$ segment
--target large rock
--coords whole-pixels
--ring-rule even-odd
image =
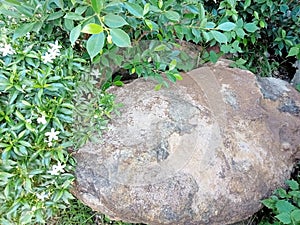
[[[121,88],[110,89],[124,105],[121,109],[121,116],[114,116],[107,131],[99,143],[88,143],[75,154],[78,163],[76,171],[77,180],[73,191],[75,195],[92,208],[108,215],[113,218],[131,222],[139,222],[156,225],[162,224],[179,225],[200,225],[204,224],[215,225],[229,224],[245,219],[260,209],[260,201],[269,195],[289,177],[291,169],[300,152],[300,96],[288,83],[272,78],[264,78],[258,81],[252,73],[238,69],[230,68],[222,61],[215,65],[202,67],[184,75],[184,80],[158,91],[153,91],[155,84],[149,80],[139,79]]]

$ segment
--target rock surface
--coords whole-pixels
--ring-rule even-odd
[[[268,196],[273,190],[282,185],[289,176],[294,162],[300,155],[300,95],[288,83],[272,78],[257,79],[252,73],[238,69],[229,68],[223,60],[214,65],[202,67],[183,75],[184,80],[158,91],[153,91],[155,84],[151,80],[138,79],[122,88],[112,88],[111,90],[117,97],[117,101],[123,103],[120,117],[114,116],[100,143],[88,143],[75,154],[78,163],[76,171],[76,183],[73,190],[74,194],[93,209],[108,215],[112,218],[130,222],[139,222],[156,225],[162,224],[179,225],[220,225],[233,223],[247,218],[260,209],[260,200]]]

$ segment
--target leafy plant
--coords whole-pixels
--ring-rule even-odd
[[[240,48],[240,51],[227,51],[230,49],[225,46],[220,49],[225,53],[228,52],[237,53],[233,59],[242,59],[247,60],[245,64],[248,69],[256,74],[263,76],[271,76],[280,66],[281,61],[284,61],[286,57],[294,57],[295,59],[300,57],[299,53],[300,11],[300,6],[298,1],[280,0],[276,1],[266,0],[260,0],[254,2],[250,0],[242,1],[224,0],[226,1],[221,1],[219,6],[212,6],[211,1],[206,1],[211,12],[216,15],[216,18],[222,17],[226,18],[230,17],[237,23],[237,27],[244,28],[238,31],[239,35],[231,34]],[[243,35],[244,31],[253,32],[248,35]]]
[[[300,223],[300,193],[299,182],[292,180],[285,181],[290,189],[287,191],[282,188],[277,189],[274,195],[269,198],[262,201],[263,204],[268,208],[272,210],[272,215],[275,215],[272,217],[273,223],[272,224],[283,224],[296,225]],[[263,221],[259,224],[264,225],[271,224],[269,221]]]
[[[45,5],[39,5],[37,1],[27,2],[21,5],[18,1],[6,1],[6,5],[0,4],[0,59],[0,177],[0,223],[4,225],[9,224],[22,224],[45,223],[47,219],[53,216],[59,211],[67,208],[70,200],[74,199],[69,190],[74,180],[73,171],[75,162],[70,154],[70,150],[79,144],[72,134],[77,132],[74,121],[74,97],[80,90],[75,88],[82,82],[81,74],[85,74],[89,69],[87,62],[80,54],[76,52],[65,42],[63,29],[59,29],[60,24],[52,20],[59,15],[52,11],[53,3],[41,2]],[[108,94],[104,94],[100,101],[110,107],[109,102],[104,102]],[[7,19],[7,12],[12,12],[13,18]],[[97,107],[97,114],[102,116],[101,107]],[[25,22],[24,26],[19,28],[18,24]],[[32,16],[36,12],[38,17]],[[62,3],[56,0],[57,4]]]

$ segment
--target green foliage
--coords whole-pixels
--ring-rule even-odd
[[[220,6],[218,9],[215,7],[211,8],[211,12],[220,17],[230,18],[237,22],[237,27],[244,29],[238,31],[239,35],[235,36],[231,36],[239,43],[240,51],[233,51],[228,47],[220,47],[223,52],[239,53],[234,59],[238,59],[242,58],[248,62],[243,65],[253,72],[262,76],[271,76],[273,72],[279,68],[280,64],[273,62],[274,58],[283,58],[290,56],[300,59],[299,49],[300,39],[299,40],[300,32],[300,6],[298,1],[281,0],[276,1],[266,0],[253,1],[249,0],[245,1],[220,1]],[[244,31],[252,33],[245,36],[243,35]],[[271,59],[270,55],[274,56]]]
[[[89,65],[79,52],[74,51],[65,36],[69,35],[61,29],[63,19],[66,26],[74,14],[65,15],[56,9],[63,6],[62,1],[48,2],[27,1],[21,4],[16,1],[5,1],[6,5],[0,2],[0,123],[0,224],[42,224],[59,211],[66,209],[73,197],[69,190],[74,180],[73,173],[75,162],[70,153],[71,149],[81,144],[73,133],[78,133],[75,119],[74,106],[80,105],[80,98],[76,99],[87,87],[76,88],[83,83],[82,74],[89,72]],[[93,116],[99,115],[101,118],[94,123],[101,123],[112,109],[110,101],[111,95],[104,93],[98,99],[100,105],[93,105]],[[100,95],[101,89],[94,94]],[[9,12],[13,17],[8,18]]]
[[[17,224],[44,223],[49,218],[59,212],[67,212],[66,207],[73,198],[68,190],[74,179],[72,173],[75,163],[69,151],[82,145],[96,133],[100,136],[111,116],[120,106],[114,103],[114,96],[105,92],[110,85],[122,86],[121,76],[112,76],[121,69],[127,70],[130,74],[155,79],[158,83],[155,90],[181,79],[180,70],[187,71],[207,61],[216,62],[223,54],[230,54],[237,60],[231,65],[247,69],[261,75],[269,75],[279,67],[279,63],[272,61],[268,55],[300,58],[299,28],[300,7],[298,1],[282,0],[275,1],[267,0],[252,1],[230,0],[217,1],[207,0],[198,1],[194,0],[163,0],[136,1],[62,0],[43,1],[29,0],[24,1],[2,0],[0,4],[0,185],[0,224]],[[277,223],[291,224],[299,222],[299,188],[294,181],[289,181],[290,191],[279,190],[277,196],[263,202],[275,212]],[[193,58],[181,49],[180,44],[187,41],[200,46],[198,55]],[[220,51],[209,51],[208,48],[217,46]],[[106,216],[103,221],[110,222]]]
[[[262,201],[263,204],[268,208],[272,210],[273,217],[272,221],[268,220],[268,221],[265,220],[260,223],[261,225],[276,224],[282,224],[295,225],[300,223],[300,193],[299,182],[292,180],[285,181],[289,187],[288,191],[282,188],[276,190],[275,194],[269,198]]]

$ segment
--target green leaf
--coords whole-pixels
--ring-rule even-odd
[[[281,213],[275,216],[278,220],[284,224],[289,224],[291,223],[291,219],[289,213],[288,213],[284,212],[286,213]]]
[[[274,209],[275,207],[275,201],[272,199],[264,199],[266,200],[262,200],[263,205],[270,209]]]
[[[20,218],[19,220],[21,224],[27,224],[32,222],[33,213],[32,213],[29,211],[23,211],[21,214]]]
[[[231,22],[225,22],[221,24],[216,28],[223,31],[229,31],[233,30],[236,26],[237,25]]]
[[[296,208],[295,207],[294,205],[293,205],[289,202],[285,200],[278,200],[275,205],[277,209],[279,212],[280,213],[289,213]]]
[[[82,16],[78,14],[73,12],[71,12],[67,13],[64,17],[65,19],[74,20],[82,20],[85,18],[83,17]]]
[[[172,82],[175,83],[176,81],[176,77],[172,74],[174,73],[168,73],[168,70],[166,73],[167,78]]]
[[[153,49],[155,50],[153,51],[162,51],[166,49],[166,45],[162,44],[160,45],[159,45]]]
[[[13,40],[17,39],[18,38],[26,35],[27,33],[32,31],[34,26],[36,22],[31,23],[23,24],[16,29],[13,35]]]
[[[101,25],[93,23],[89,23],[91,24],[88,24],[85,26],[84,27],[81,31],[81,32],[91,34],[98,34],[102,32],[103,32],[103,27]]]
[[[104,45],[105,40],[105,36],[103,32],[102,32],[98,34],[94,34],[88,39],[86,48],[87,48],[88,53],[92,61],[97,54],[99,54],[102,49]]]
[[[235,31],[237,35],[237,36],[243,39],[246,34],[243,29],[244,28],[239,28]]]
[[[143,12],[143,16],[145,16],[150,10],[150,3],[146,3],[144,6]]]
[[[299,183],[297,181],[293,180],[288,180],[287,179],[286,184],[289,185],[290,189],[294,191],[299,190]]]
[[[26,147],[31,148],[32,146],[29,142],[23,141],[19,141],[20,144]]]
[[[70,41],[72,46],[73,46],[80,35],[81,29],[81,25],[79,25],[75,27],[71,30],[70,35]]]
[[[104,16],[104,22],[108,27],[112,28],[116,28],[121,27],[128,24],[123,18],[123,17],[117,15],[111,14],[106,14],[108,15]]]
[[[116,86],[121,87],[125,84],[121,81],[114,81],[113,84]]]
[[[210,51],[209,54],[209,59],[212,63],[216,63],[218,61],[219,57],[218,53],[217,55],[215,51]]]
[[[174,74],[173,74],[176,79],[178,80],[182,80],[183,79],[181,75],[178,73]]]
[[[162,86],[161,82],[160,84],[157,84],[154,89],[156,91],[160,90]]]
[[[215,40],[220,43],[227,43],[227,41],[228,41],[226,36],[222,33],[218,31],[213,30],[208,33],[211,33]]]
[[[177,64],[177,63],[176,59],[174,59],[170,62],[169,66],[169,70],[171,70],[175,69],[175,68]]]
[[[63,15],[64,17],[64,12],[63,11],[60,11],[52,13],[48,16],[47,21],[50,21],[55,20],[62,17]]]
[[[165,15],[169,20],[179,22],[180,18],[180,17],[179,13],[175,12],[176,11],[168,10],[170,11],[166,11],[165,14]]]
[[[117,28],[113,29],[110,29],[110,34],[112,38],[112,42],[119,47],[131,47],[131,45],[130,38],[128,34],[122,30]]]
[[[151,20],[146,19],[144,20],[146,24],[149,28],[151,31],[153,29],[153,25]]]
[[[214,28],[216,24],[213,22],[208,22],[205,24],[205,28],[208,29],[213,29]]]
[[[202,3],[198,3],[200,4],[199,8],[200,7],[199,17],[201,18],[199,18],[201,21],[205,19],[205,14],[206,12]]]
[[[132,3],[126,2],[125,5],[126,9],[133,15],[139,18],[142,18],[143,16],[143,11],[144,11],[142,7],[140,5]]]
[[[20,120],[25,121],[25,119],[23,115],[22,115],[17,109],[15,113],[16,115]]]
[[[288,57],[291,56],[297,56],[298,55],[300,51],[299,47],[293,47],[289,50]]]
[[[101,2],[103,1],[99,0],[91,0],[92,7],[94,11],[98,14],[100,13],[102,7]]]
[[[244,6],[244,10],[246,10],[251,4],[251,0],[245,0]]]
[[[291,217],[293,221],[298,222],[300,222],[300,209],[296,209],[291,212]],[[295,223],[297,224],[299,223]]]
[[[244,29],[247,31],[251,33],[253,33],[259,29],[254,23],[248,23],[244,24]]]

